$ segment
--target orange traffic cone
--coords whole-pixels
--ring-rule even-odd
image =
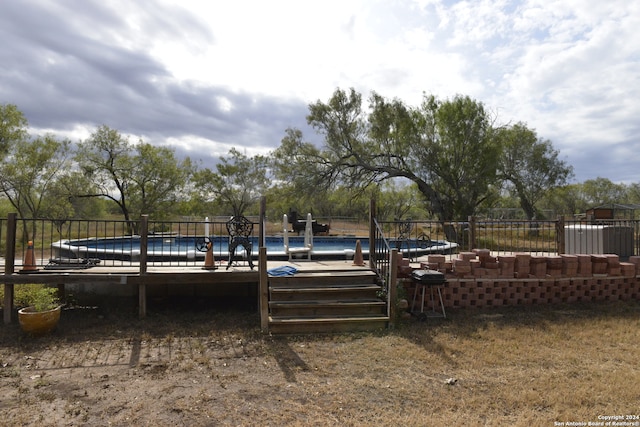
[[[353,266],[363,266],[365,265],[362,252],[361,242],[362,241],[358,240],[356,242],[356,246],[353,264]]]
[[[208,270],[212,270],[216,269],[213,255],[212,250],[212,243],[208,241],[207,246],[207,250],[205,256],[205,261],[204,265],[201,269]]]
[[[27,251],[26,251],[23,264],[23,268],[19,271],[36,271],[38,270],[36,265],[33,241],[28,241]]]

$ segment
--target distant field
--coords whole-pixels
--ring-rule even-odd
[[[364,222],[354,222],[338,220],[334,220],[327,222],[330,226],[330,235],[335,235],[339,236],[348,235],[354,235],[364,237],[369,235],[368,223]],[[268,222],[266,230],[267,235],[274,235],[282,233],[282,222]],[[324,223],[322,219],[317,222]],[[292,230],[290,226],[288,230]]]

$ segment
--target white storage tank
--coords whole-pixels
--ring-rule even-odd
[[[634,231],[632,227],[619,225],[597,225],[575,224],[573,225],[566,225],[564,229],[565,245],[565,253],[570,254],[615,254],[625,258],[634,255]]]

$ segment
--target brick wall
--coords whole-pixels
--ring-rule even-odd
[[[458,254],[456,258],[448,261],[444,255],[430,255],[426,262],[421,263],[419,268],[437,270],[444,273],[448,283],[442,288],[443,301],[446,308],[509,306],[534,304],[565,303],[640,299],[640,257],[634,255],[626,262],[620,262],[618,255],[580,255],[536,256],[525,253],[493,257],[488,250],[476,250]],[[415,288],[410,276],[411,271],[416,268],[410,266],[408,260],[402,259],[399,270],[400,282],[404,287],[410,304],[413,297]],[[429,292],[425,292],[425,304],[430,304]]]

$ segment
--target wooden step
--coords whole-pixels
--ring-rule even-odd
[[[281,316],[313,317],[325,315],[330,315],[334,316],[341,315],[370,315],[385,314],[386,308],[386,302],[378,299],[358,299],[354,300],[330,300],[320,301],[316,300],[312,301],[273,301],[269,303],[270,312],[273,317]]]
[[[297,301],[354,299],[358,298],[367,299],[375,299],[382,287],[375,285],[338,285],[340,286],[310,287],[288,287],[274,288],[270,289],[270,301]]]
[[[314,318],[282,317],[269,316],[269,331],[274,334],[324,333],[352,331],[370,331],[383,329],[388,326],[389,316],[380,315],[378,316],[321,316]]]
[[[273,289],[283,287],[323,287],[329,285],[336,285],[376,284],[377,276],[372,271],[366,270],[357,270],[355,271],[348,271],[326,272],[327,271],[298,273],[292,276],[274,277],[269,277],[269,286]]]
[[[318,271],[298,273],[292,276],[276,277],[269,277],[269,332],[274,334],[313,333],[324,333],[382,329],[388,325],[387,304],[378,297],[381,287],[377,283],[377,277],[374,272],[365,269],[355,270],[327,271]]]

